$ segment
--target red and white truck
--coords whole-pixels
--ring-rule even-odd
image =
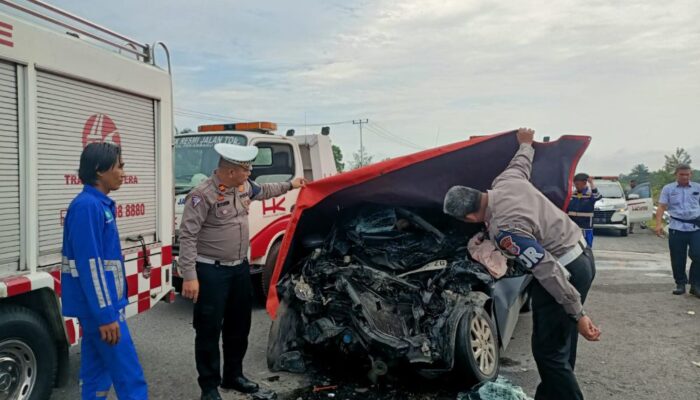
[[[110,141],[122,147],[127,176],[121,189],[113,194],[118,210],[118,223],[127,275],[129,304],[126,310],[127,317],[148,310],[162,299],[173,299],[171,274],[174,201],[172,171],[173,106],[169,56],[163,43],[143,44],[37,0],[22,2],[0,0],[0,377],[0,399],[47,399],[53,387],[67,381],[69,347],[77,342],[82,332],[76,319],[62,317],[60,301],[60,272],[63,220],[67,206],[82,188],[77,172],[81,152],[88,143]],[[167,67],[161,69],[154,61],[155,48],[162,48],[167,58]]]
[[[174,156],[176,204],[175,209],[176,227],[179,227],[187,193],[212,174],[220,158],[213,148],[216,143],[227,143],[258,146],[259,153],[253,164],[253,169],[250,178],[258,183],[267,183],[289,181],[297,177],[305,177],[309,182],[337,174],[329,133],[329,128],[325,128],[318,134],[295,136],[293,130],[288,130],[284,136],[273,134],[277,129],[277,124],[269,122],[247,122],[231,124],[203,125],[198,128],[198,132],[175,136]],[[254,279],[260,278],[260,298],[265,299],[284,232],[287,227],[299,190],[293,190],[279,197],[268,200],[252,202],[249,216],[250,230],[250,245],[248,257]],[[177,238],[174,245],[174,254],[178,252]]]

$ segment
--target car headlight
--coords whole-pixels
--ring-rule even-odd
[[[626,208],[621,208],[616,211],[619,212],[623,213],[628,211],[628,208],[624,207]]]

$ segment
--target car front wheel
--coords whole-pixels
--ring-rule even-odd
[[[499,369],[499,347],[495,324],[486,311],[480,307],[473,307],[465,313],[459,323],[455,349],[455,371],[460,382],[465,382],[470,386],[476,383],[493,380],[497,377]]]

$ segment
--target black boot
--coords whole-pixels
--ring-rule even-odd
[[[229,381],[222,383],[221,388],[227,390],[234,390],[243,393],[256,393],[259,389],[259,385],[256,383],[251,381],[242,375],[236,377],[231,381]]]
[[[689,294],[693,295],[700,298],[700,292],[698,289],[697,290],[695,285],[691,285],[690,289],[689,290]]]
[[[208,389],[210,390],[203,391],[201,396],[201,400],[222,400],[222,399],[217,389]]]
[[[685,294],[686,290],[685,284],[677,284],[677,285],[676,289],[671,292],[675,295],[680,295]]]

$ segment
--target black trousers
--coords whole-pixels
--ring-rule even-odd
[[[673,275],[676,284],[685,284],[689,283],[694,287],[696,291],[700,291],[700,230],[692,232],[686,232],[671,229],[669,232],[669,246]],[[689,280],[686,271],[687,256],[690,256],[691,262]]]
[[[578,337],[577,324],[539,283],[535,281],[531,289],[533,320],[532,351],[537,365],[541,380],[535,395],[535,400],[582,400],[583,396],[576,379],[574,372],[576,357]],[[591,249],[586,249],[584,253],[566,267],[571,274],[570,282],[580,293],[584,302],[590,288],[595,275],[595,263]]]
[[[250,271],[248,262],[233,267],[199,263],[196,266],[200,289],[198,300],[194,307],[193,325],[196,331],[195,342],[195,353],[196,365],[199,376],[198,381],[202,391],[217,388],[221,383],[219,342],[223,332],[223,350],[224,356],[223,383],[231,382],[235,377],[242,375],[242,363],[247,349],[251,320],[253,292],[250,277]]]

